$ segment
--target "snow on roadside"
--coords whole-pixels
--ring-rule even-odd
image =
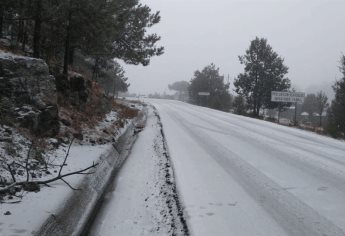
[[[50,184],[51,187],[43,187],[39,193],[26,192],[22,192],[23,196],[21,202],[13,204],[4,202],[0,204],[0,212],[1,216],[0,221],[0,235],[28,235],[39,228],[41,225],[50,215],[57,211],[64,201],[73,191],[66,184],[61,181],[57,181]],[[62,174],[85,168],[98,160],[99,156],[107,149],[110,147],[110,144],[106,145],[90,146],[81,146],[76,144],[71,147],[67,165],[63,170]],[[74,175],[69,177],[65,178],[73,187],[78,187],[78,184],[84,176],[80,175]],[[60,158],[65,155],[67,147],[57,149],[56,156]],[[10,212],[10,215],[3,215],[7,212]],[[52,173],[52,177],[58,174],[56,173]]]
[[[26,59],[33,60],[41,60],[39,59],[38,59],[30,57],[23,56],[15,54],[9,52],[5,52],[1,50],[0,51],[0,58],[7,59],[13,59],[14,61],[14,58]]]
[[[30,235],[39,228],[48,217],[58,211],[59,209],[74,191],[63,182],[59,180],[49,184],[50,187],[41,186],[41,190],[38,193],[21,191],[17,192],[15,196],[3,196],[0,200],[0,235]],[[126,120],[123,128],[113,127],[108,129],[118,118],[118,114],[112,110],[94,129],[87,129],[83,132],[87,137],[95,140],[102,135],[108,138],[113,137],[111,142],[105,142],[101,145],[94,145],[97,143],[90,143],[88,140],[82,141],[75,140],[71,147],[67,161],[67,165],[63,168],[62,174],[78,171],[90,166],[95,162],[99,161],[100,156],[105,153],[110,149],[112,144],[125,130],[130,121]],[[21,163],[25,162],[30,143],[28,139],[18,133],[15,129],[5,126],[0,126],[0,154],[2,158],[0,169],[2,180],[11,181],[11,176],[5,165],[14,162]],[[59,169],[67,153],[69,144],[61,144],[56,150],[53,146],[57,143],[57,139],[47,139],[48,150],[40,155],[48,162],[50,167],[45,171],[41,171],[39,175],[29,176],[34,180],[45,180],[50,179],[58,175]],[[64,178],[72,187],[77,188],[83,179],[83,175],[74,175]],[[24,171],[22,175],[16,176],[17,181],[26,180],[26,174]],[[15,153],[14,157],[10,155],[11,150]],[[103,131],[109,129],[109,134]],[[31,161],[35,165],[35,159]],[[41,168],[41,164],[36,164]]]
[[[140,133],[128,159],[118,174],[116,179],[113,184],[113,189],[107,193],[105,202],[91,230],[90,235],[99,235],[103,236],[120,235],[188,235],[188,230],[183,219],[183,215],[179,205],[173,176],[173,172],[162,134],[161,125],[157,115],[150,107],[147,122],[145,129]]]

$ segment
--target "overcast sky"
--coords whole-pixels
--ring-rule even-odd
[[[243,66],[239,63],[238,56],[244,54],[250,43],[256,36],[267,38],[269,43],[277,53],[285,59],[285,63],[289,68],[288,76],[291,80],[294,87],[301,91],[310,91],[322,88],[329,91],[331,85],[340,75],[338,68],[340,57],[345,51],[345,32],[344,28],[345,18],[345,0],[142,0],[141,2],[149,6],[154,10],[160,10],[162,19],[160,23],[152,28],[152,32],[158,33],[163,39],[158,43],[165,47],[165,54],[159,57],[152,58],[150,65],[146,67],[140,66],[125,66],[131,85],[130,92],[145,94],[156,92],[168,92],[167,86],[175,81],[185,80],[190,81],[195,70],[200,69],[212,62],[216,64],[220,69],[221,74],[229,75],[231,81],[243,70]]]

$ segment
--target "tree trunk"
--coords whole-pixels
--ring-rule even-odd
[[[258,117],[256,118],[260,117],[260,107],[261,106],[257,105],[256,117]]]
[[[22,41],[22,51],[25,52],[25,48],[27,40],[26,26],[27,22],[25,21],[23,21],[23,31],[22,38],[23,36]]]
[[[24,21],[25,20],[21,19],[18,20],[18,24],[17,41],[18,43],[22,43],[24,36],[23,38],[24,26]],[[19,14],[21,18],[25,17],[24,16],[24,10],[23,1],[20,1],[19,10]]]
[[[261,105],[261,100],[260,99],[257,99],[256,102],[255,117],[258,118],[259,118]],[[259,96],[257,97],[259,98]]]
[[[4,6],[0,5],[0,38],[4,37],[3,36],[3,26],[4,12]]]
[[[42,20],[41,15],[42,7],[41,2],[43,0],[36,0],[36,9],[34,21],[35,21],[34,26],[33,46],[33,57],[38,58],[40,57],[40,50],[41,32],[41,28]]]
[[[255,117],[256,116],[257,104],[256,98],[254,96],[253,107],[253,117]]]
[[[75,50],[74,47],[70,47],[69,54],[69,65],[73,65],[74,61],[74,54]]]
[[[280,122],[280,115],[281,111],[280,107],[278,107],[278,125]]]
[[[319,116],[320,121],[319,122],[319,126],[322,127],[322,111],[320,111]]]
[[[69,11],[68,18],[68,22],[66,30],[65,46],[64,57],[64,61],[63,74],[66,75],[68,74],[68,67],[70,59],[70,36],[71,26],[70,26],[72,14],[70,9]]]
[[[113,85],[113,97],[115,96],[116,90],[116,86],[117,88],[116,84],[116,80],[114,78]]]
[[[97,56],[95,59],[95,63],[93,67],[92,80],[95,80],[97,78],[98,70],[98,65],[99,59]]]

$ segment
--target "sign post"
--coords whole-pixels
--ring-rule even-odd
[[[297,103],[303,103],[304,101],[305,93],[301,92],[286,92],[276,91],[272,91],[271,94],[271,101],[274,102],[282,102],[291,103],[295,103],[295,110],[294,125],[297,126]]]
[[[208,108],[208,102],[209,104],[208,97],[210,96],[210,92],[198,92],[198,95],[201,96],[205,96],[206,98],[206,104]]]
[[[201,96],[210,96],[210,92],[198,92],[198,95]]]

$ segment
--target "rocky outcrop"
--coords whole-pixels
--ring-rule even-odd
[[[47,65],[43,60],[15,55],[8,53],[4,53],[0,51],[0,112],[1,110],[0,118],[4,122],[8,123],[28,129],[36,135],[41,136],[55,136],[59,131],[59,122],[55,78],[49,74],[49,70]]]
[[[57,87],[59,94],[63,96],[61,99],[67,101],[72,105],[78,110],[80,110],[84,111],[91,98],[91,93],[92,85],[90,80],[85,79],[82,75],[77,73],[71,72],[68,77],[68,78],[64,75],[59,75],[57,78]]]

